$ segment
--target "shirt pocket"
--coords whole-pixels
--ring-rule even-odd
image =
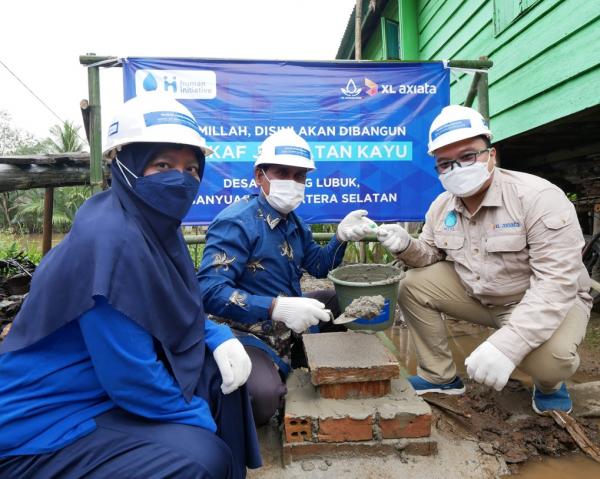
[[[465,239],[463,235],[436,235],[434,238],[434,242],[437,248],[444,251],[446,254],[446,260],[463,263],[464,257],[464,245]]]
[[[522,278],[530,275],[529,258],[527,244],[527,240],[525,235],[504,235],[489,237],[486,240],[486,253],[487,251],[486,263],[488,263],[487,274],[489,278],[500,278],[504,277],[517,278]]]
[[[573,218],[569,210],[566,210],[555,214],[547,215],[544,217],[542,217],[542,221],[547,228],[553,230],[557,230],[567,226],[572,223]]]

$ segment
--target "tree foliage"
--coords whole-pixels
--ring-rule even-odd
[[[9,114],[0,110],[0,156],[9,154],[26,155],[54,153],[77,152],[82,151],[86,145],[79,135],[80,127],[69,121],[55,125],[49,129],[50,136],[42,140],[37,139],[31,134],[15,128],[11,124],[11,118]],[[19,233],[34,233],[42,231],[44,206],[44,189],[32,189],[21,191],[7,192],[0,194],[0,226]],[[91,194],[91,190],[89,186],[68,187],[56,188],[54,193],[53,224],[54,229],[60,232],[65,232],[70,229],[76,212],[79,207]]]
[[[11,123],[12,119],[9,113],[0,109],[0,156],[11,154],[34,154],[46,152],[48,147],[47,140],[40,140],[30,133],[20,129],[13,127]]]

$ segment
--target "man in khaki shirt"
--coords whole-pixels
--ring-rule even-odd
[[[540,414],[552,409],[570,412],[572,404],[564,382],[575,372],[579,364],[577,348],[584,337],[591,307],[589,277],[580,257],[584,241],[574,207],[559,188],[540,177],[495,167],[496,150],[491,146],[491,133],[481,114],[470,108],[453,105],[443,109],[431,126],[429,136],[429,153],[435,157],[435,167],[446,191],[436,198],[427,212],[423,230],[418,239],[411,238],[400,225],[385,225],[378,228],[378,239],[402,261],[412,267],[401,285],[400,304],[416,348],[419,374],[408,379],[418,393],[435,392],[460,395],[466,390],[456,371],[448,345],[442,314],[496,328],[495,332],[465,360],[468,375],[475,381],[502,390],[516,366],[534,378],[532,406]]]

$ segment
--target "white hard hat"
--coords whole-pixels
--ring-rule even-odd
[[[480,113],[473,109],[468,107],[457,105],[450,105],[443,108],[439,114],[433,121],[429,130],[429,134],[428,153],[432,156],[434,151],[441,147],[469,138],[476,137],[482,135],[491,139],[492,135],[487,122]]]
[[[259,148],[257,160],[255,162],[255,166],[263,164],[274,164],[298,167],[312,170],[316,169],[311,150],[307,142],[302,138],[291,128],[286,128],[277,131],[265,139]]]
[[[169,143],[187,145],[198,148],[204,153],[205,157],[209,156],[213,151],[207,147],[205,139],[201,136],[198,125],[191,112],[174,98],[159,94],[149,94],[133,98],[124,103],[110,124],[105,146],[103,152],[106,158],[113,158],[120,147],[133,143]]]

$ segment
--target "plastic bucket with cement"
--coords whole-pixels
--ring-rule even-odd
[[[382,295],[385,299],[385,304],[380,314],[370,319],[362,318],[345,324],[349,329],[358,330],[383,330],[393,325],[395,309],[400,281],[405,274],[402,270],[392,265],[376,264],[353,264],[336,268],[329,273],[328,277],[334,284],[338,301],[342,312],[354,300],[360,297]]]

